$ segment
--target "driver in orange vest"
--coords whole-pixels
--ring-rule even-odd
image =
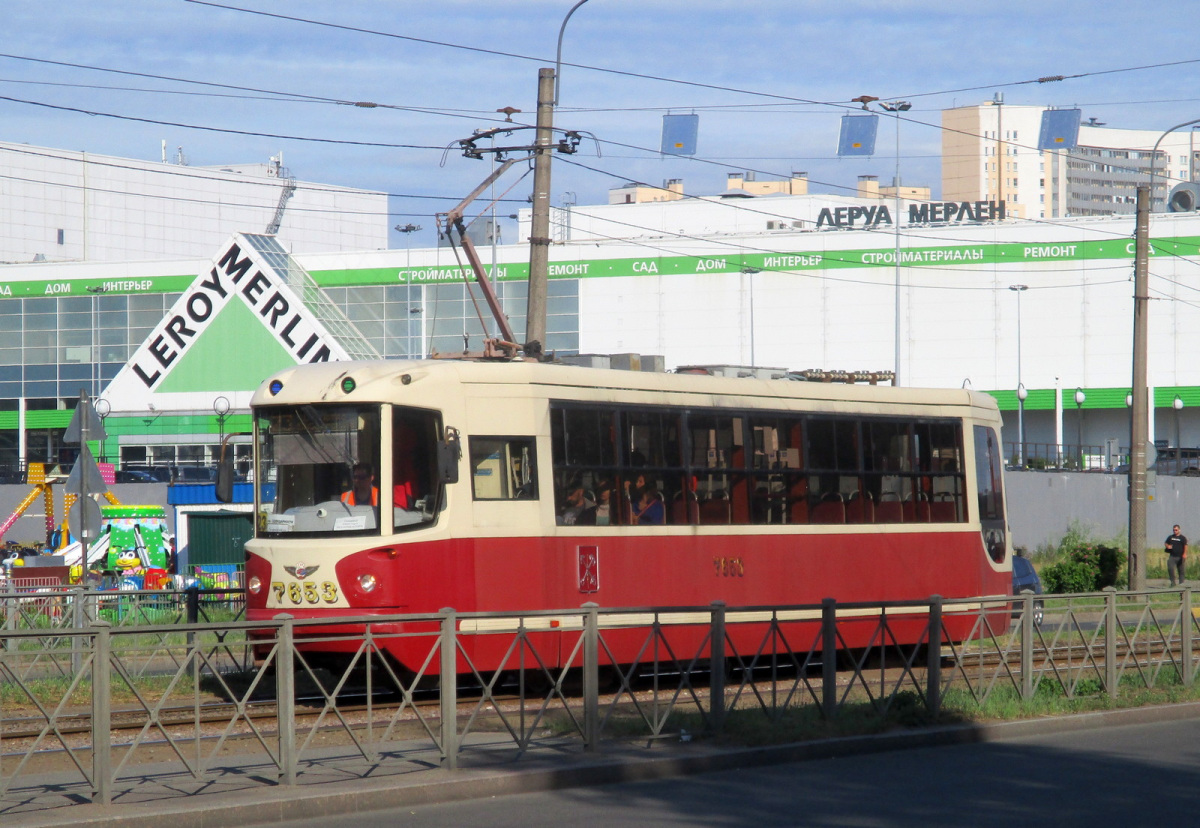
[[[379,490],[374,484],[375,478],[368,463],[356,463],[353,468],[353,487],[341,496],[341,501],[348,506],[367,505],[378,508],[379,502]]]

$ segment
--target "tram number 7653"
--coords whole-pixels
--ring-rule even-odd
[[[286,584],[276,580],[271,586],[276,601],[282,605],[286,601],[296,605],[326,603],[336,603],[338,599],[338,588],[336,583],[329,581],[316,582],[312,581],[294,581]]]
[[[720,577],[743,577],[745,573],[744,561],[741,558],[713,557],[713,563],[716,575]]]

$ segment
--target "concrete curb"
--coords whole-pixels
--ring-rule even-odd
[[[167,823],[173,828],[216,828],[235,824],[280,822],[313,817],[344,819],[349,815],[383,809],[633,781],[646,781],[739,768],[826,759],[904,749],[987,742],[1045,734],[1200,718],[1200,701],[1183,704],[1118,710],[977,725],[962,725],[744,749],[727,749],[702,743],[672,745],[670,755],[632,754],[628,752],[581,756],[534,758],[496,768],[447,771],[438,769],[378,779],[363,779],[290,788],[270,787],[241,791],[222,797],[205,795],[141,804],[103,806],[84,804],[3,817],[4,828],[46,828],[69,825],[81,828],[159,828]]]

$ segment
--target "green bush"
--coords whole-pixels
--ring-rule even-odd
[[[1043,568],[1040,573],[1045,591],[1051,593],[1091,592],[1118,585],[1122,581],[1125,569],[1126,553],[1118,546],[1093,542],[1083,530],[1074,524],[1063,539],[1055,553],[1056,562]]]
[[[1040,574],[1045,592],[1055,594],[1085,592],[1094,591],[1096,572],[1085,563],[1071,560],[1066,560],[1044,568]]]

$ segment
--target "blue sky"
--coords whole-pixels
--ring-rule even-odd
[[[554,164],[553,204],[571,192],[579,204],[606,202],[608,189],[630,179],[655,183],[681,177],[689,194],[723,191],[727,172],[754,169],[761,176],[807,170],[814,191],[840,192],[868,172],[889,181],[895,166],[892,124],[883,124],[878,154],[870,159],[836,159],[839,117],[859,94],[914,102],[902,129],[901,168],[904,181],[939,188],[940,109],[988,100],[1000,90],[1009,104],[1074,106],[1114,127],[1162,129],[1200,115],[1200,62],[1138,69],[1200,58],[1195,2],[876,2],[591,0],[575,12],[565,32],[558,125],[596,135],[571,160]],[[432,244],[433,213],[448,209],[488,173],[488,165],[440,149],[498,121],[495,109],[510,106],[525,110],[513,120],[533,123],[538,67],[552,65],[559,26],[575,0],[485,2],[381,0],[222,0],[225,5],[292,16],[348,28],[279,19],[180,0],[4,0],[0,15],[5,35],[0,65],[0,136],[2,140],[148,159],[159,159],[163,139],[196,166],[261,161],[281,151],[297,179],[385,190],[394,194],[392,224],[421,224],[425,229],[408,241],[393,233],[394,246]],[[658,156],[662,114],[700,114],[699,152],[695,159]],[[100,68],[266,90],[266,94],[104,72]],[[284,96],[383,103],[393,108],[359,108]],[[288,136],[267,138],[187,128],[198,126]],[[530,192],[528,177],[510,195],[519,202]],[[1055,83],[1030,82],[1051,75],[1085,75]],[[78,113],[34,104],[109,113],[125,119]],[[360,145],[297,140],[306,136]],[[364,146],[360,143],[408,145],[415,148]]]

